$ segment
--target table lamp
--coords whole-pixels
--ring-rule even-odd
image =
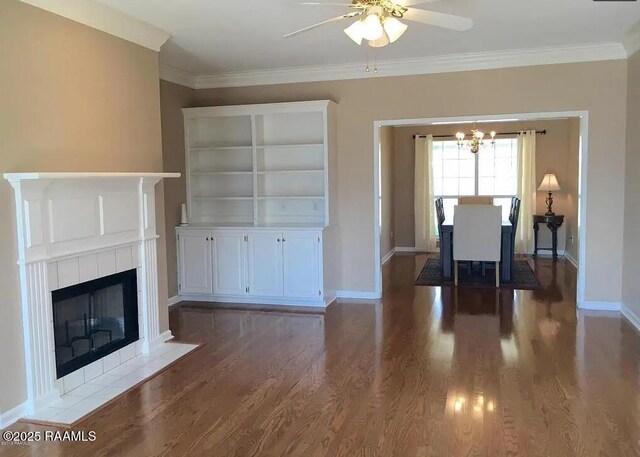
[[[546,198],[547,210],[545,216],[555,216],[555,214],[552,210],[553,199],[552,192],[561,190],[561,188],[556,177],[554,173],[547,173],[544,177],[540,186],[538,189],[540,191],[544,191],[548,192],[548,197]]]

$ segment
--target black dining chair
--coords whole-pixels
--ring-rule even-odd
[[[517,236],[517,230],[519,218],[521,200],[515,196],[511,198],[510,209],[508,219],[512,225],[511,246],[511,265],[513,270],[514,266],[515,254],[515,244]],[[483,263],[482,267],[482,271],[483,277],[486,269],[490,269],[493,265],[491,263],[487,264]]]
[[[512,197],[512,203],[510,212],[509,219],[512,225],[511,248],[511,264],[513,270],[515,263],[515,247],[517,235],[517,231],[519,220],[521,200],[516,197]]]
[[[443,204],[443,197],[439,197],[435,199],[435,206],[437,219],[438,231],[439,243],[440,259],[444,258],[443,257],[443,251],[444,247],[443,244],[442,229],[442,225],[445,221],[445,216]]]

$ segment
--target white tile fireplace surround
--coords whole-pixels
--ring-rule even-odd
[[[144,361],[162,352],[160,345],[172,337],[170,331],[160,333],[159,320],[156,247],[157,239],[155,216],[155,186],[162,178],[178,178],[180,174],[162,173],[10,173],[3,176],[14,188],[17,228],[18,261],[20,276],[27,392],[26,402],[19,408],[22,415],[35,417],[40,412],[60,402],[60,396],[90,382],[103,373],[138,356]],[[57,380],[51,291],[57,290],[136,268],[138,287],[139,337],[138,341]]]

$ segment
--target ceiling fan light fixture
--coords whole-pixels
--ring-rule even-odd
[[[350,26],[344,30],[345,34],[358,45],[362,45],[361,44],[364,38],[363,34],[364,26],[363,22],[361,20],[357,20]]]
[[[383,27],[386,34],[390,43],[393,43],[401,37],[405,32],[408,28],[408,26],[397,19],[393,17],[389,17],[384,19]]]
[[[384,34],[384,30],[382,24],[381,17],[377,14],[370,14],[364,19],[363,24],[363,38],[369,41],[375,41],[381,38]]]
[[[387,34],[383,33],[383,34],[380,38],[376,40],[371,41],[373,40],[368,41],[369,46],[375,48],[380,48],[390,44],[390,40]]]

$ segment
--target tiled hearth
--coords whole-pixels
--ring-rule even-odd
[[[141,354],[134,357],[118,366],[66,393],[46,407],[37,410],[32,414],[28,415],[24,420],[70,425],[137,385],[151,378],[156,374],[180,358],[197,348],[197,345],[178,343],[165,343],[148,354]]]

